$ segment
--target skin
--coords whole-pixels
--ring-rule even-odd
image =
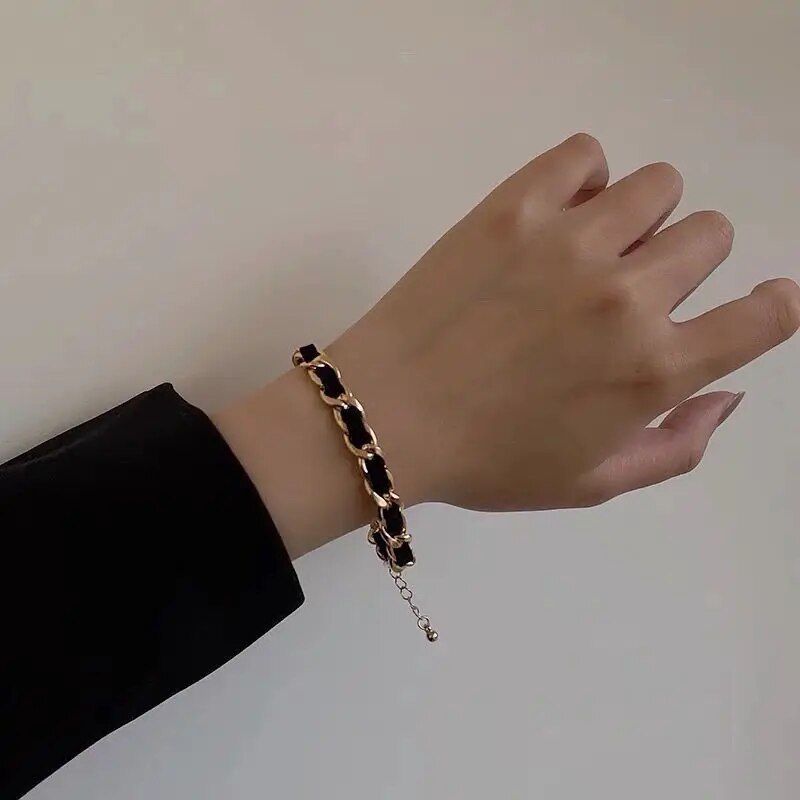
[[[447,232],[372,309],[325,350],[341,370],[346,384],[364,405],[406,506],[433,500],[473,509],[499,511],[594,506],[626,492],[672,478],[697,467],[713,433],[743,397],[724,390],[692,395],[791,337],[800,325],[800,287],[787,277],[764,281],[747,295],[682,323],[673,322],[669,314],[729,255],[734,237],[731,223],[718,211],[699,211],[662,230],[661,226],[680,200],[683,184],[680,174],[665,162],[648,165],[608,187],[607,163],[599,142],[579,133],[525,165]],[[222,410],[212,418],[258,488],[293,558],[369,521],[374,513],[332,417],[302,370],[291,370],[260,390]],[[652,420],[669,411],[661,425],[651,428]]]

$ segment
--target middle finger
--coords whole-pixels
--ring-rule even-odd
[[[679,172],[669,164],[658,163],[646,166],[627,176],[584,203],[568,212],[577,223],[587,228],[592,239],[606,250],[620,255],[674,210],[682,196],[683,182]]]

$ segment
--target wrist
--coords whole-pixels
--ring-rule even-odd
[[[283,539],[290,556],[294,559],[369,521],[370,507],[336,428],[304,376],[299,371],[291,370],[256,392],[237,401],[212,417],[214,422],[255,485]]]
[[[292,369],[261,389],[221,410],[211,417],[255,485],[284,541],[290,556],[296,558],[349,531],[367,524],[374,518],[374,506],[364,489],[358,466],[349,454],[332,416],[302,370]],[[408,437],[401,428],[402,414],[395,414],[377,381],[367,377],[345,355],[341,364],[344,379],[363,403],[370,423],[376,429],[406,507],[424,498],[423,486],[417,481]]]

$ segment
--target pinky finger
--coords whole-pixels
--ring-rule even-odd
[[[687,384],[681,388],[687,393],[693,392],[741,367],[790,338],[800,328],[800,289],[794,281],[785,277],[766,281],[756,286],[750,294],[709,311],[696,318],[676,324],[685,357]]]

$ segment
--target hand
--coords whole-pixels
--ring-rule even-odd
[[[587,506],[688,471],[699,463],[711,434],[742,397],[725,391],[687,398],[790,337],[800,325],[800,288],[788,278],[765,281],[747,296],[677,324],[669,315],[730,253],[734,229],[720,212],[701,211],[657,232],[682,195],[680,174],[668,164],[650,164],[607,188],[608,170],[601,146],[587,134],[578,134],[537,158],[505,181],[429,250],[404,278],[364,317],[326,349],[363,405],[384,449],[399,492],[407,504],[433,499],[475,509],[505,510]],[[324,418],[328,413],[302,375],[286,376],[248,405],[255,419],[280,398],[316,405],[299,413]],[[271,510],[284,504],[277,487],[287,482],[268,467],[266,497]],[[343,461],[349,458],[332,423],[326,419],[337,454],[323,457]],[[674,408],[660,427],[646,427],[655,417]],[[362,491],[350,472],[350,493]]]

